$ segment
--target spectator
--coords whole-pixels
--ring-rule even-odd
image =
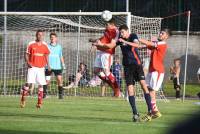
[[[179,100],[180,100],[180,93],[181,87],[179,78],[180,74],[180,59],[174,59],[174,65],[170,67],[170,73],[172,74],[172,78],[174,86],[174,88],[176,92],[176,99]]]
[[[74,75],[69,77],[70,84],[66,87],[64,87],[65,89],[74,88],[75,88],[79,86],[84,86],[88,85],[89,79],[89,75],[88,70],[86,64],[82,63],[80,63],[78,71],[75,77]],[[76,79],[73,79],[74,78]]]
[[[112,66],[111,67],[111,71],[115,77],[118,85],[120,89],[121,95],[123,98],[124,96],[124,95],[122,91],[122,65],[120,63],[120,59],[119,55],[115,55],[114,60],[114,62]]]
[[[90,87],[94,87],[99,86],[101,85],[102,81],[96,74],[95,76],[93,76],[91,80],[88,82],[88,86]]]

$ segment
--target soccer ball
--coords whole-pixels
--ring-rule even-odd
[[[102,19],[105,19],[103,20],[108,21],[112,19],[112,13],[110,11],[106,10],[104,11],[103,11],[101,15]]]

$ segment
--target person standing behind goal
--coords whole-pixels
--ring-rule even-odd
[[[104,34],[100,39],[93,41],[92,45],[97,48],[97,54],[95,60],[94,70],[95,74],[99,76],[100,79],[109,84],[109,86],[113,89],[115,98],[120,96],[120,89],[115,77],[110,71],[111,66],[113,62],[113,55],[115,52],[116,42],[118,38],[119,34],[118,30],[115,24],[115,21],[112,17],[112,19],[106,22],[106,28]]]
[[[173,76],[172,77],[173,82],[175,91],[176,91],[176,99],[179,100],[180,100],[180,92],[181,88],[180,81],[180,72],[181,68],[180,63],[180,59],[174,59],[174,66],[171,66],[170,68],[170,72]]]
[[[44,90],[44,95],[43,97],[45,98],[47,94],[47,90],[49,83],[50,85],[51,75],[53,72],[55,76],[56,76],[58,88],[58,97],[59,99],[63,99],[63,88],[62,71],[64,69],[66,69],[64,62],[63,54],[62,53],[62,49],[61,45],[57,42],[57,34],[55,33],[50,33],[50,44],[49,42],[48,47],[50,51],[49,58],[49,63],[50,69],[49,71],[47,67],[45,71],[47,85],[45,85],[43,86]]]
[[[149,71],[146,78],[146,82],[150,91],[151,98],[152,112],[152,118],[157,118],[162,116],[157,107],[156,102],[156,91],[157,91],[161,88],[164,77],[164,59],[167,49],[167,45],[166,41],[170,34],[168,29],[161,31],[158,38],[158,41],[150,41],[143,39],[139,39],[139,41],[147,46],[147,48],[151,50],[151,55],[150,62]]]
[[[38,85],[38,101],[36,106],[37,108],[41,108],[42,104],[43,92],[43,85],[46,85],[45,75],[44,70],[44,68],[47,64],[49,67],[48,62],[48,56],[50,52],[47,46],[47,43],[44,42],[43,39],[44,34],[42,30],[38,30],[36,33],[36,40],[31,42],[28,44],[25,56],[25,59],[28,67],[27,82],[23,87],[21,93],[21,97],[20,104],[21,108],[24,108],[25,106],[25,97],[28,93],[29,88],[30,84],[34,84],[37,83]]]

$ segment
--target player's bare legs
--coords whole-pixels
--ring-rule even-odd
[[[103,81],[102,80],[101,89],[101,95],[102,97],[105,96],[106,89],[108,85]]]
[[[77,73],[76,76],[75,82],[74,85],[77,86],[78,86],[78,84],[82,76],[82,74],[81,73]]]

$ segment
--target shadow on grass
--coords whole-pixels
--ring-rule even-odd
[[[78,133],[64,132],[42,132],[38,131],[40,132],[31,131],[27,131],[13,130],[1,130],[0,128],[0,133],[3,134],[78,134]]]
[[[88,117],[72,116],[74,117],[70,116],[63,116],[47,115],[32,114],[16,113],[8,113],[0,112],[0,116],[6,116],[11,117],[13,116],[21,118],[26,117],[32,118],[47,119],[52,119],[54,120],[65,119],[77,120],[81,121],[79,120],[86,121],[84,120],[99,121],[118,122],[130,122],[130,120],[116,119],[111,118],[97,117]]]

